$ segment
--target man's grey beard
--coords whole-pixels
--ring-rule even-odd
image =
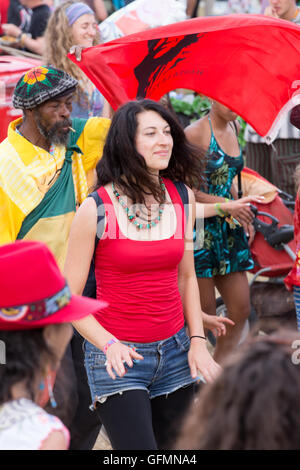
[[[62,123],[56,124],[50,129],[46,129],[41,122],[40,116],[38,112],[35,112],[34,115],[35,121],[41,135],[52,145],[59,145],[66,146],[68,141],[69,135],[69,130],[67,133],[57,132],[62,127],[70,127],[71,123],[68,119],[64,120]]]

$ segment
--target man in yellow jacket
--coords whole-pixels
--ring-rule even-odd
[[[16,86],[13,97],[13,103],[16,108],[23,110],[23,117],[10,124],[7,137],[0,145],[0,245],[12,242],[18,239],[31,239],[45,242],[54,254],[61,269],[63,268],[67,247],[70,227],[76,208],[87,196],[96,164],[101,157],[110,120],[105,118],[75,119],[71,120],[72,101],[76,90],[77,82],[74,78],[62,71],[52,67],[40,66],[32,69],[22,76]],[[69,405],[69,416],[63,415],[64,409],[57,409],[54,413],[62,418],[71,430],[71,442],[70,449],[88,449],[92,448],[100,429],[101,424],[97,416],[89,410],[90,396],[83,362],[82,345],[82,338],[75,334],[63,360],[62,376],[69,379],[72,390],[65,389],[63,395],[69,399],[69,403],[64,402],[64,406]],[[61,387],[58,373],[55,392],[60,395]]]
[[[32,69],[21,77],[14,92],[13,103],[15,107],[23,110],[23,117],[10,124],[7,137],[0,145],[0,245],[20,239],[31,239],[44,241],[55,255],[61,269],[64,263],[70,226],[76,208],[87,196],[94,168],[102,153],[105,139],[111,120],[103,118],[70,119],[74,94],[77,84],[76,80],[64,72],[52,67],[39,66]]]

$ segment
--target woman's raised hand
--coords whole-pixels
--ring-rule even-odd
[[[69,49],[70,54],[74,54],[76,58],[77,61],[81,61],[82,50],[86,49],[85,48],[84,46],[78,45],[73,45],[72,47],[71,45],[70,51]]]

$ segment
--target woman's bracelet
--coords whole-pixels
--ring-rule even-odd
[[[220,203],[215,203],[214,206],[215,210],[218,216],[219,215],[220,217],[224,217],[228,215],[228,214],[223,211],[220,206]]]
[[[200,338],[206,340],[206,337],[204,336],[196,335],[192,335],[194,336],[190,336],[190,339],[195,338]]]
[[[103,351],[106,355],[106,353],[108,349],[112,344],[120,342],[119,341],[119,340],[115,338],[113,338],[107,342],[104,346],[103,349]]]

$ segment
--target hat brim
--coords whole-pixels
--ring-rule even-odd
[[[70,302],[64,307],[55,313],[39,320],[32,321],[24,321],[20,320],[16,321],[2,321],[0,318],[0,330],[27,330],[41,328],[51,324],[57,324],[73,322],[94,314],[100,310],[108,306],[107,302],[97,300],[77,295],[72,295]]]

